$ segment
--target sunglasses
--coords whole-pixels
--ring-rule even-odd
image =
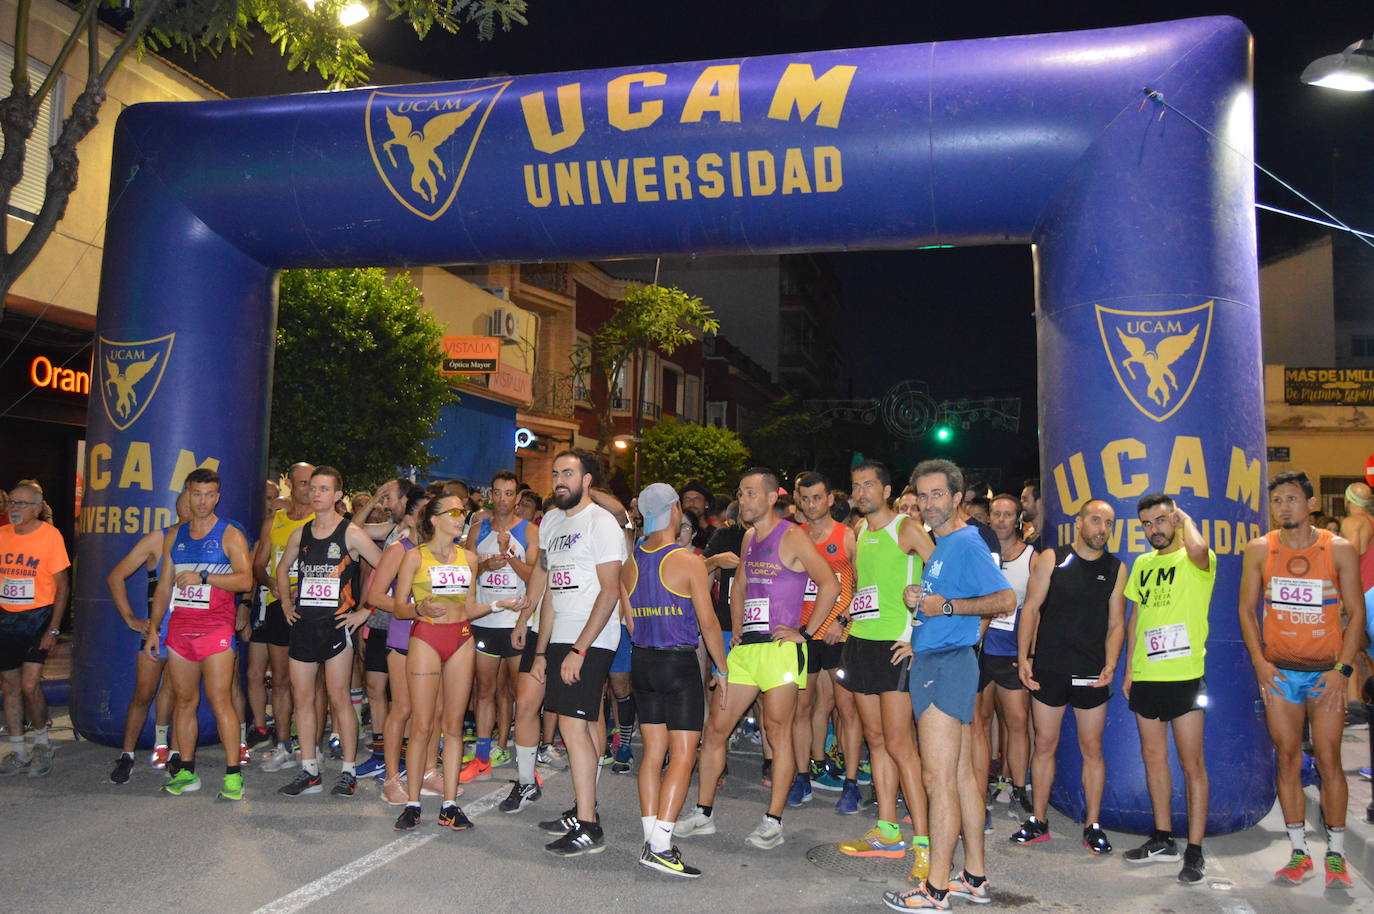
[[[456,519],[465,517],[467,512],[464,508],[456,507],[440,513]]]

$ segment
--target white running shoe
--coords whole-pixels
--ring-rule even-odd
[[[782,827],[779,822],[765,815],[758,826],[746,839],[747,843],[757,848],[765,850],[776,848],[784,843]]]
[[[261,767],[264,772],[273,772],[298,766],[299,762],[293,753],[288,748],[278,745],[263,762]]]
[[[712,816],[706,815],[700,806],[696,806],[691,814],[679,818],[674,827],[673,832],[674,836],[681,838],[699,835],[710,835],[716,833],[716,825]]]

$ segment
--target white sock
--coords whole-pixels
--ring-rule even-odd
[[[670,849],[674,823],[656,819],[649,841],[651,851],[659,853],[666,852]]]
[[[8,737],[10,748],[16,755],[20,761],[27,761],[30,756],[23,735],[17,737],[13,736]]]
[[[599,787],[599,782],[604,766],[598,764],[596,768],[595,777],[595,784]]]
[[[1345,829],[1344,827],[1327,827],[1328,854],[1338,854],[1343,856]]]
[[[523,746],[516,744],[517,779],[520,784],[535,784],[535,771],[537,747]]]
[[[167,747],[170,725],[155,725],[155,747]]]
[[[318,775],[320,772],[318,757],[313,759],[302,759],[301,764],[302,770],[313,776]]]
[[[247,727],[246,723],[240,723],[240,746],[246,745],[246,733]]]
[[[1305,822],[1299,822],[1297,823],[1285,823],[1285,827],[1289,837],[1293,851],[1305,854],[1309,854],[1305,834]]]
[[[656,821],[656,816],[651,815],[641,816],[641,821],[643,830],[644,840],[646,843],[650,842],[653,828]]]
[[[45,726],[44,728],[36,728],[33,730],[34,736],[34,745],[48,745],[50,741],[48,730]]]
[[[342,772],[356,775],[356,769],[355,762],[351,761],[345,761],[342,766]]]

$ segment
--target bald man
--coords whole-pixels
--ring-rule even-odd
[[[1341,522],[1340,534],[1354,546],[1359,557],[1359,567],[1362,591],[1367,595],[1374,586],[1374,539],[1374,489],[1362,482],[1355,482],[1346,487],[1345,494],[1347,515]],[[1355,675],[1349,679],[1347,694],[1348,722],[1360,722],[1365,715],[1360,687],[1369,671],[1366,651],[1362,650],[1357,654]]]

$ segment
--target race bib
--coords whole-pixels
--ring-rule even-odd
[[[1146,629],[1143,635],[1146,649],[1146,659],[1152,662],[1190,656],[1192,651],[1185,623],[1174,623],[1157,627]]]
[[[769,597],[746,599],[744,604],[743,625],[743,633],[769,633]]]
[[[810,602],[814,602],[818,593],[818,586],[814,579],[808,577],[805,584],[804,597],[805,601]]]
[[[35,578],[5,578],[0,584],[0,602],[11,604],[30,605],[35,602]]]
[[[875,619],[879,617],[879,608],[878,589],[877,585],[870,585],[859,589],[854,596],[849,609],[849,616],[853,622],[857,622]]]
[[[1317,579],[1274,577],[1270,583],[1270,601],[1280,618],[1286,615],[1292,624],[1305,626],[1320,625],[1324,619],[1323,604],[1323,580]]]
[[[549,589],[554,592],[576,592],[579,588],[575,573],[577,567],[572,564],[552,565],[549,572]]]
[[[482,587],[488,590],[509,594],[514,594],[518,589],[519,579],[515,572],[507,568],[495,571],[483,572],[479,577],[479,582]]]
[[[196,584],[188,587],[176,589],[172,604],[175,609],[187,609],[208,610],[210,606],[211,587],[207,584]]]
[[[272,566],[274,573],[280,562],[284,549],[274,547],[273,554]],[[288,573],[288,581],[293,586],[298,583],[299,576],[296,570],[296,566],[294,563]]]
[[[337,609],[339,604],[339,579],[331,577],[306,577],[301,584],[299,595],[298,604],[303,607],[313,607]]]
[[[471,583],[470,570],[466,565],[461,566],[451,565],[437,565],[429,567],[429,575],[432,594],[436,596],[458,596],[466,594]]]
[[[1017,615],[1020,609],[1019,605],[1013,612],[999,616],[993,617],[990,622],[989,628],[1005,631],[1011,631],[1015,630]]]

